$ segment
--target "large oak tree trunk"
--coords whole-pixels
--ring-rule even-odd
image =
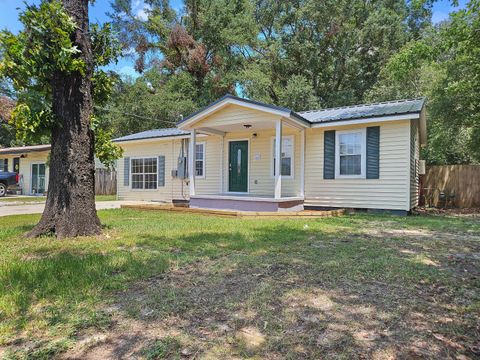
[[[86,70],[84,74],[78,73],[64,73],[60,72],[53,74],[52,87],[53,111],[58,120],[58,124],[52,131],[52,142],[50,162],[48,192],[46,206],[40,221],[28,235],[35,236],[53,232],[58,238],[100,234],[101,230],[100,222],[95,210],[95,190],[94,137],[90,126],[92,110],[92,87],[93,61],[90,40],[88,34],[89,29],[88,12],[88,0],[62,0],[66,10],[75,21],[78,26],[74,35],[75,44],[81,51],[80,58],[86,63]]]

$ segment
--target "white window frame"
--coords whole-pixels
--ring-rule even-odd
[[[130,160],[130,190],[136,192],[141,192],[148,191],[146,192],[158,191],[159,188],[158,183],[159,182],[158,175],[158,156],[140,156],[136,157],[131,157]],[[156,163],[157,170],[156,174],[157,178],[156,184],[156,188],[152,189],[147,189],[143,188],[141,189],[137,189],[133,188],[133,174],[134,176],[133,169],[133,160],[137,160],[140,159],[155,159]],[[152,173],[142,173],[143,175],[148,174],[154,174]],[[145,177],[144,179],[144,187],[145,185]]]
[[[295,159],[295,136],[293,135],[286,135],[282,136],[282,147],[283,145],[284,139],[290,139],[292,143],[292,147],[291,168],[291,174],[289,175],[281,175],[282,179],[294,179],[294,173],[295,165],[294,167]],[[272,137],[271,138],[271,143],[270,148],[272,149],[271,162],[271,178],[275,178],[274,170],[275,160],[275,150],[274,145],[276,137],[274,136]]]
[[[336,138],[335,139],[335,179],[366,179],[366,128],[357,129],[338,131],[338,129],[335,133]],[[361,145],[361,175],[341,175],[340,172],[340,140],[339,142],[340,135],[352,134],[355,133],[360,133],[362,138]]]
[[[204,175],[196,175],[195,173],[195,178],[200,179],[204,179],[206,175],[206,165],[205,167],[206,159],[206,142],[196,142],[196,146],[200,145],[203,146],[203,157],[202,162],[203,160],[202,173]],[[196,173],[196,164],[197,160],[196,155],[196,148],[195,151],[195,165],[194,169]]]
[[[49,176],[48,168],[46,162],[38,161],[33,161],[30,165],[30,179],[29,183],[30,189],[30,195],[31,193],[33,195],[38,194],[33,192],[33,166],[36,165],[45,165],[45,188],[44,190],[46,194],[48,191],[48,184],[49,180],[48,176]]]

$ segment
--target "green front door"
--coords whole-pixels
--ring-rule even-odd
[[[229,143],[229,192],[248,192],[248,141],[233,141]]]

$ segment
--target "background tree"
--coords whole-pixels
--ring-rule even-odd
[[[0,95],[0,147],[9,147],[14,143],[15,139],[15,132],[13,127],[7,123],[11,116],[11,113],[15,106],[15,101],[8,97]]]
[[[107,118],[117,133],[123,135],[126,129],[139,130],[172,126],[182,115],[186,115],[230,91],[261,101],[289,107],[298,110],[349,105],[372,101],[381,101],[423,96],[428,97],[429,131],[429,147],[424,154],[430,164],[479,162],[478,95],[478,0],[470,1],[467,10],[458,11],[448,22],[433,26],[431,20],[432,0],[407,1],[401,0],[350,1],[344,0],[241,0],[237,1],[205,0],[186,0],[184,10],[177,15],[166,0],[145,1],[146,7],[141,17],[133,10],[132,1],[116,0],[113,7],[114,24],[121,34],[122,44],[136,59],[137,70],[144,74],[135,81],[126,81],[120,87]],[[151,83],[155,89],[153,93],[146,83]]]
[[[32,140],[46,134],[50,135],[51,145],[49,188],[45,209],[40,221],[28,235],[35,236],[53,232],[58,237],[64,237],[99,234],[101,230],[100,223],[95,210],[94,187],[94,134],[92,128],[94,124],[92,94],[96,94],[99,102],[106,101],[106,95],[113,84],[106,73],[98,70],[99,66],[105,65],[117,55],[108,24],[103,27],[89,26],[88,15],[88,0],[64,0],[60,1],[42,1],[39,6],[29,5],[19,17],[25,28],[17,36],[3,30],[0,40],[3,58],[0,67],[0,75],[11,80],[17,96],[17,104],[11,117],[20,138]]]
[[[247,67],[244,71],[242,84],[247,95],[259,100],[280,105],[296,105],[295,110],[310,109],[314,106],[322,107],[346,105],[357,103],[361,101],[365,92],[374,85],[381,68],[396,51],[400,48],[430,21],[430,5],[424,2],[415,2],[416,11],[412,11],[413,2],[409,3],[402,0],[365,2],[360,0],[321,1],[309,0],[261,0],[256,3],[255,16],[257,22],[260,26],[259,39]],[[302,101],[298,101],[298,95],[290,90],[300,88],[305,95]],[[415,26],[415,31],[410,27]]]
[[[424,155],[430,164],[455,164],[480,162],[480,38],[479,34],[480,24],[480,2],[477,0],[468,2],[467,8],[452,14],[450,18],[438,26],[430,28],[423,32],[421,38],[410,42],[391,58],[381,72],[378,83],[365,96],[365,100],[381,101],[389,99],[424,96],[428,97],[428,139],[429,143]]]
[[[234,93],[239,79],[238,75],[248,57],[249,50],[256,41],[258,30],[253,16],[254,4],[249,0],[185,0],[183,13],[178,14],[171,8],[168,1],[146,0],[144,17],[137,16],[132,1],[114,0],[111,15],[115,29],[119,32],[121,41],[125,51],[135,58],[135,69],[141,73],[145,73],[145,80],[151,82],[156,91],[156,97],[166,96],[168,102],[179,101],[175,115],[165,104],[165,111],[160,112],[163,121],[177,121],[179,114],[188,115],[191,111],[207,104],[228,92]],[[148,89],[143,86],[143,94],[148,98]],[[142,87],[138,81],[135,90],[140,91]],[[152,115],[149,110],[142,115]],[[126,84],[127,89],[132,84]]]
[[[195,96],[195,87],[190,76],[186,74],[180,74],[171,78],[167,75],[160,73],[157,68],[152,68],[135,80],[128,78],[124,79],[116,84],[114,93],[108,104],[99,115],[104,125],[113,131],[115,136],[121,136],[137,132],[154,129],[173,127],[182,116],[187,116],[198,108]]]

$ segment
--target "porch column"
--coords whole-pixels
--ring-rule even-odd
[[[300,130],[300,196],[302,197],[304,196],[305,178],[305,129]]]
[[[281,119],[276,122],[275,153],[275,182],[274,199],[280,199],[282,191],[281,176],[281,165],[282,133],[282,121]]]
[[[220,173],[221,177],[220,182],[221,180],[220,189],[221,193],[223,194],[225,191],[225,148],[225,135],[222,136],[221,145],[221,150],[220,154],[221,158],[221,169]]]
[[[188,164],[189,184],[189,195],[194,197],[195,193],[195,170],[196,148],[196,130],[192,129],[190,133]]]

